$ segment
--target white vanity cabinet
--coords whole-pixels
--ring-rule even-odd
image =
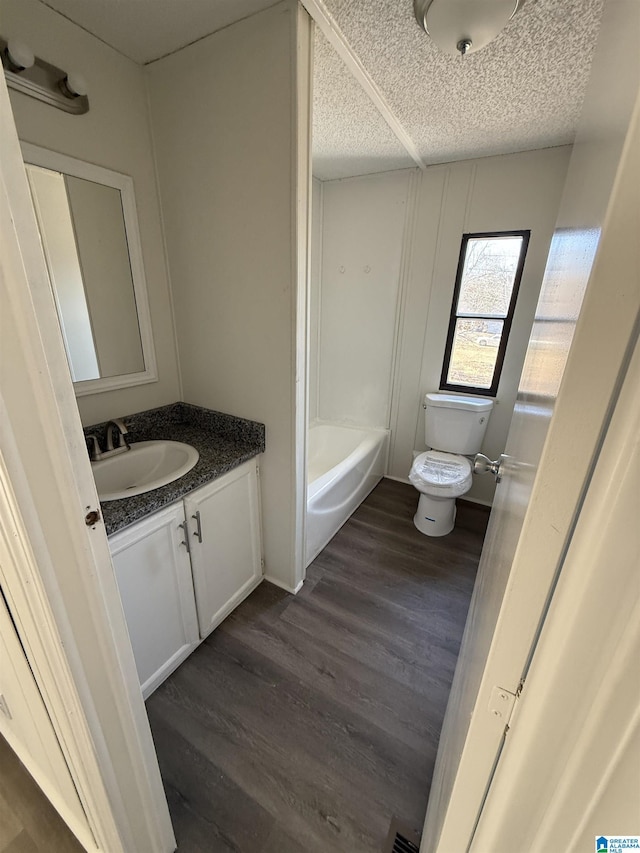
[[[263,579],[257,461],[252,459],[172,505],[111,536],[109,543],[143,695],[146,699],[195,648]]]
[[[187,657],[199,642],[198,623],[194,595],[190,559],[185,546],[184,507],[181,501],[112,536],[109,541],[111,553],[142,690],[145,698]]]
[[[187,519],[191,532],[191,557],[200,636],[205,637],[256,587],[262,578],[262,563],[257,468],[254,460],[241,466],[189,495],[184,501]]]

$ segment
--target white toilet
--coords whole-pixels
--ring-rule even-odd
[[[416,456],[409,475],[410,480],[421,494],[413,522],[419,531],[430,536],[444,536],[454,528],[456,509],[454,500],[469,491],[472,483],[472,461],[465,456],[472,456],[480,450],[494,401],[477,397],[428,392],[425,397],[425,443],[432,449]]]

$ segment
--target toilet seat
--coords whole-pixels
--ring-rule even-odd
[[[415,459],[409,475],[410,480],[421,492],[442,498],[455,497],[463,494],[470,489],[472,482],[472,470],[470,461],[461,455],[432,450],[419,454]]]

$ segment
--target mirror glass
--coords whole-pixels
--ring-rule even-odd
[[[156,380],[155,366],[131,178],[33,146],[23,145],[23,155],[71,374],[77,394],[87,394]]]

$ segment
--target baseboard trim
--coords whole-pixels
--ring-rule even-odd
[[[302,579],[294,588],[286,584],[280,580],[268,574],[265,574],[263,579],[268,582],[291,594],[295,595],[299,592],[303,585],[304,581]]]
[[[386,474],[384,476],[385,479],[389,479],[393,481],[403,483],[408,485],[412,485],[408,478],[402,478],[393,476]]]
[[[492,508],[492,504],[486,501],[481,500],[473,497],[469,497],[465,496],[457,499],[458,504],[467,504],[472,505],[477,508],[480,507],[484,508],[490,511]]]

